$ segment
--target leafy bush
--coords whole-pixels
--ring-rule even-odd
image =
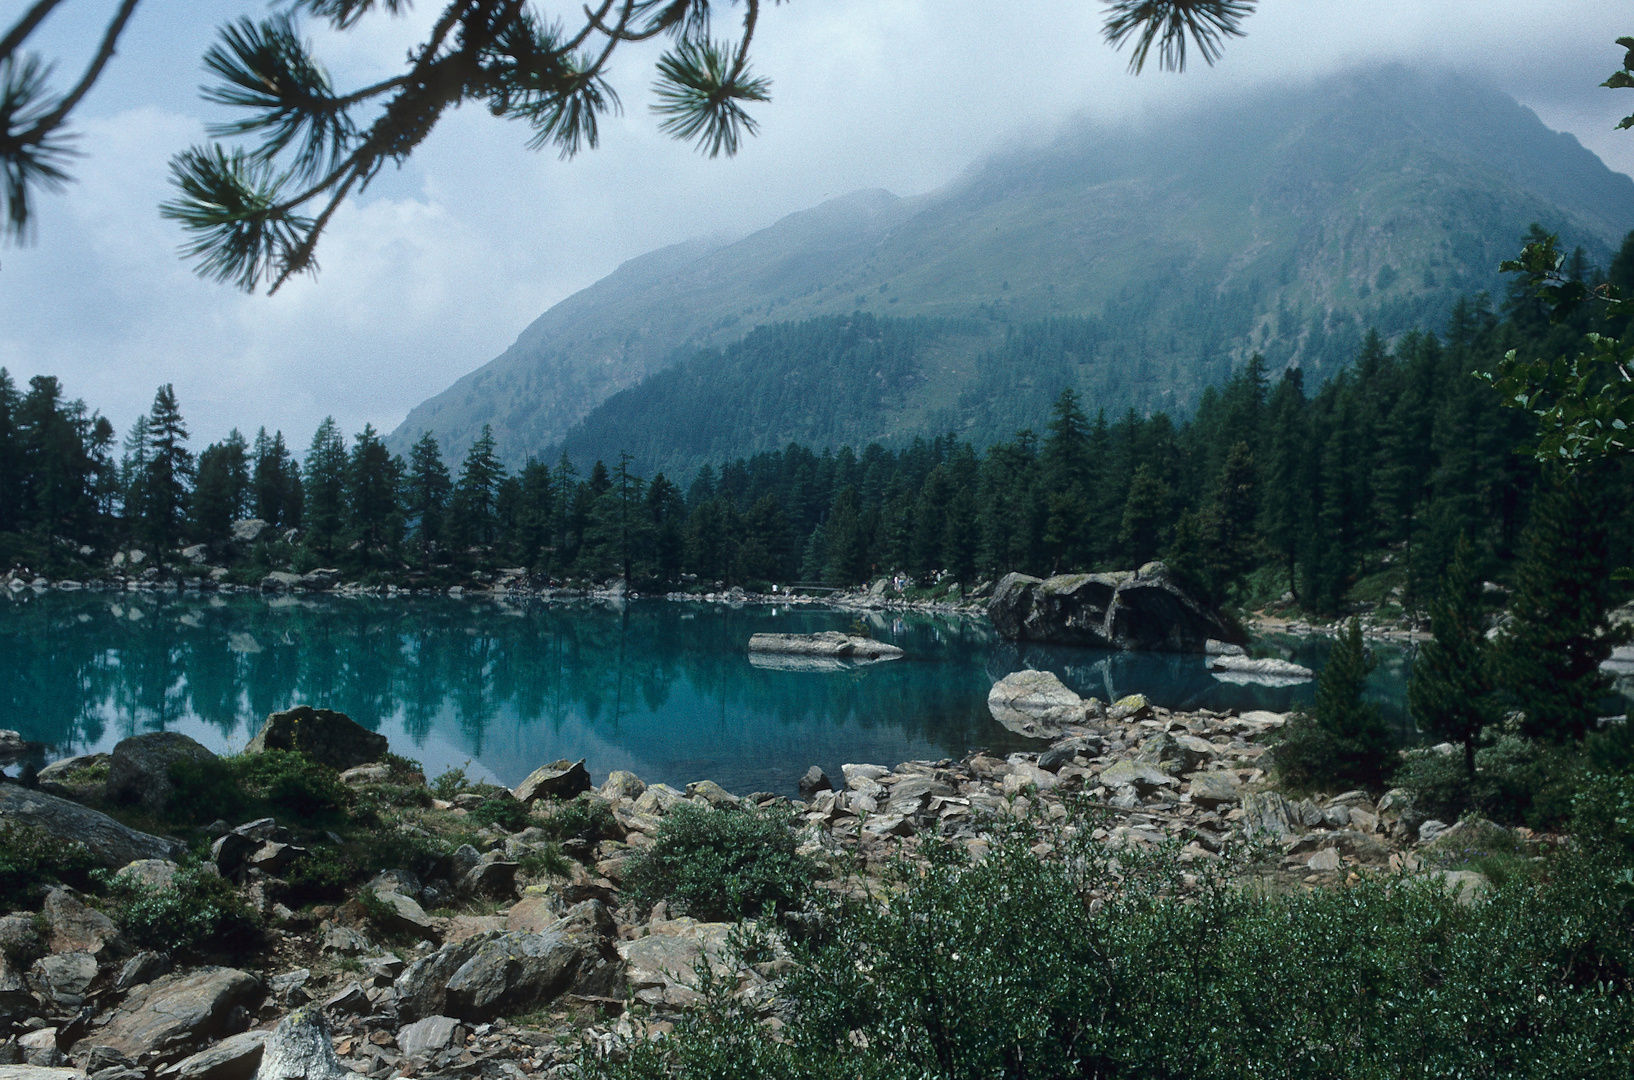
[[[99,864],[84,844],[63,841],[32,827],[8,824],[0,827],[0,911],[35,907],[43,887],[61,883],[84,889],[89,885],[91,872]]]
[[[1634,964],[1630,890],[1615,886],[1628,864],[1564,853],[1550,874],[1498,883],[1483,902],[1463,908],[1436,883],[1376,877],[1351,887],[1270,896],[1206,877],[1192,895],[1178,894],[1180,866],[1166,854],[1110,853],[1082,829],[1053,837],[1060,859],[1039,859],[1022,833],[1001,840],[979,866],[954,847],[931,844],[929,868],[905,868],[884,902],[826,897],[822,937],[787,944],[797,962],[779,992],[786,1024],[772,1040],[750,1004],[732,997],[732,973],[705,972],[703,1009],[682,1019],[669,1039],[634,1046],[625,1061],[582,1059],[586,1077],[756,1078],[887,1077],[1309,1078],[1488,1077],[1627,1077],[1634,1051]]]
[[[173,789],[163,811],[168,819],[182,824],[203,825],[219,819],[236,820],[247,815],[250,799],[240,782],[239,771],[233,758],[212,757],[197,760],[184,759],[173,762],[168,770]]]
[[[1622,776],[1591,775],[1573,801],[1573,832],[1589,847],[1610,849],[1611,857],[1634,862],[1634,777]]]
[[[610,806],[603,800],[581,796],[555,808],[540,827],[555,840],[562,841],[575,839],[593,842],[617,836],[618,826]]]
[[[259,933],[259,920],[227,882],[203,866],[189,866],[177,871],[169,887],[151,888],[126,873],[102,877],[114,902],[111,909],[126,934],[136,945],[174,953],[235,952],[252,948]]]
[[[451,801],[460,794],[470,790],[471,785],[463,768],[452,768],[442,773],[431,782],[431,789],[436,798],[447,801]]]
[[[173,762],[169,771],[175,793],[166,805],[166,817],[184,824],[203,824],[219,819],[239,819],[259,810],[305,818],[332,816],[345,810],[353,796],[334,770],[312,761],[297,751],[270,750],[262,753]]]
[[[1469,779],[1462,756],[1420,752],[1408,758],[1394,778],[1397,785],[1413,793],[1416,807],[1424,816],[1453,822],[1469,811],[1508,825],[1524,824],[1541,829],[1563,828],[1571,816],[1571,802],[1583,772],[1581,757],[1576,748],[1542,745],[1518,736],[1507,735],[1476,751],[1476,777]]]
[[[530,877],[536,878],[546,876],[569,877],[572,872],[572,864],[558,846],[553,843],[521,855],[518,860],[520,871]]]
[[[527,826],[529,819],[529,809],[507,792],[502,795],[491,795],[470,812],[469,820],[477,826],[495,825],[507,832],[517,832]]]
[[[810,860],[796,853],[792,810],[722,810],[686,803],[677,806],[663,822],[652,845],[635,856],[625,874],[626,895],[645,908],[664,900],[680,913],[708,921],[735,920],[761,912],[767,904],[784,913],[798,905],[807,894],[815,869]]]

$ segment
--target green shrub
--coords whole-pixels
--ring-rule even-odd
[[[99,865],[87,847],[77,842],[66,842],[32,827],[8,824],[0,827],[0,911],[35,907],[43,887],[64,883],[83,890],[90,884],[92,871]]]
[[[733,997],[734,973],[704,972],[702,1009],[684,1016],[669,1039],[635,1045],[621,1062],[584,1055],[581,1075],[592,1078],[901,1078],[1070,1077],[1235,1080],[1245,1077],[1368,1080],[1407,1077],[1627,1077],[1634,1062],[1634,994],[1629,891],[1614,885],[1627,864],[1565,852],[1549,874],[1499,883],[1482,902],[1463,908],[1436,883],[1377,877],[1351,887],[1270,896],[1207,877],[1187,896],[1177,890],[1181,868],[1168,854],[1110,853],[1081,830],[1054,838],[1061,859],[1040,860],[1020,833],[1000,841],[977,866],[953,848],[930,844],[931,865],[902,874],[883,902],[822,898],[820,937],[786,943],[796,962],[778,993],[785,1025],[773,1039],[749,1003]]]
[[[1392,738],[1377,708],[1362,698],[1366,676],[1376,664],[1365,649],[1358,620],[1353,618],[1331,649],[1319,679],[1312,711],[1291,716],[1271,750],[1271,759],[1278,776],[1288,787],[1304,790],[1340,787],[1381,788],[1389,776],[1393,754]]]
[[[232,953],[253,947],[259,935],[259,920],[239,897],[230,884],[202,865],[179,869],[168,887],[151,889],[128,874],[102,875],[113,903],[110,909],[128,938],[136,945],[163,951],[190,953]]]
[[[415,760],[389,752],[380,756],[379,763],[386,765],[389,771],[388,782],[396,785],[426,787],[426,779],[422,764]]]
[[[525,853],[517,860],[521,871],[528,876],[535,878],[547,876],[569,877],[572,872],[572,863],[556,844],[550,843],[537,850]]]
[[[270,750],[262,753],[244,755],[234,759],[241,781],[249,792],[277,810],[308,818],[339,813],[351,802],[351,793],[335,770],[312,761],[299,752]]]
[[[242,786],[235,758],[212,757],[198,760],[184,759],[173,762],[168,770],[173,791],[165,805],[164,817],[180,824],[203,825],[220,819],[235,821],[247,816],[251,799]]]
[[[491,795],[470,812],[469,820],[478,827],[493,825],[513,834],[527,826],[529,819],[529,809],[507,792],[502,795]]]
[[[783,913],[797,906],[808,893],[815,869],[810,860],[796,853],[792,810],[722,810],[686,803],[677,806],[663,822],[652,845],[634,857],[625,875],[626,894],[643,908],[667,900],[674,911],[707,921],[737,920],[760,912],[768,905]]]
[[[1590,775],[1573,801],[1573,833],[1590,847],[1608,849],[1611,857],[1634,863],[1634,778],[1626,775]]]
[[[1557,829],[1565,825],[1571,814],[1571,802],[1582,774],[1581,756],[1575,748],[1542,745],[1518,736],[1504,735],[1493,744],[1476,750],[1476,777],[1469,779],[1461,756],[1430,753],[1416,754],[1405,761],[1394,779],[1397,785],[1413,793],[1417,810],[1426,817],[1452,822],[1470,811],[1506,825],[1524,824],[1541,829]]]
[[[431,782],[431,788],[436,798],[446,801],[451,801],[460,794],[470,790],[471,785],[463,768],[453,768],[445,771]]]
[[[603,800],[581,796],[556,807],[540,827],[555,840],[562,841],[575,839],[592,842],[611,838],[618,834],[618,825],[610,806]]]

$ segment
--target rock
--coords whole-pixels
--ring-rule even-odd
[[[234,543],[245,544],[254,544],[270,526],[267,521],[257,518],[236,520],[231,526],[230,537]]]
[[[33,827],[61,840],[84,844],[96,859],[111,870],[143,858],[178,859],[186,854],[186,846],[177,840],[155,836],[131,829],[108,816],[67,799],[9,784],[0,784],[0,822]]]
[[[390,911],[385,916],[383,929],[390,933],[402,933],[421,939],[430,939],[437,936],[433,920],[413,898],[397,892],[375,893],[376,898]]]
[[[1295,831],[1288,802],[1277,792],[1256,792],[1243,795],[1242,806],[1247,818],[1249,834],[1276,841],[1292,835]]]
[[[150,950],[145,950],[128,959],[121,969],[113,984],[115,990],[122,993],[169,973],[173,966],[170,957],[166,954]]]
[[[221,967],[207,967],[188,974],[168,975],[133,992],[120,1006],[113,1020],[96,1037],[96,1042],[136,1059],[154,1058],[167,1062],[187,1055],[208,1040],[235,1033],[231,1028],[238,1023],[248,1024],[243,1011],[261,996],[260,982],[243,971]]]
[[[1031,738],[1054,738],[1060,736],[1067,725],[1083,724],[1089,719],[1085,703],[1080,696],[1065,686],[1053,672],[1028,669],[1007,675],[993,686],[988,695],[988,707],[995,720],[1011,731]]]
[[[40,996],[54,1006],[58,1015],[76,1012],[83,1002],[88,989],[97,975],[99,967],[97,958],[85,952],[64,952],[41,958],[34,963],[29,971],[29,982]]]
[[[832,782],[825,772],[818,766],[812,765],[798,782],[798,788],[808,798],[817,792],[833,790]]]
[[[596,959],[594,946],[582,936],[549,931],[539,933],[489,932],[447,945],[409,966],[397,982],[399,1016],[411,1020],[440,1014],[480,1022],[503,1014],[530,1011],[565,992],[584,968]]]
[[[1242,645],[1210,639],[1205,642],[1204,652],[1210,656],[1242,656],[1246,654]]]
[[[714,807],[739,805],[739,800],[715,782],[710,780],[704,780],[687,784],[686,792],[689,798],[701,798]]]
[[[1219,614],[1180,589],[1162,563],[1153,562],[1134,572],[1059,575],[1045,580],[1012,573],[1000,581],[987,607],[996,630],[1006,639],[1092,646],[1100,648],[1204,653],[1208,640],[1241,643],[1242,633],[1228,624]]]
[[[564,759],[542,766],[529,775],[513,792],[514,797],[525,804],[531,804],[541,798],[570,799],[583,792],[590,791],[593,786],[583,758],[574,763]]]
[[[300,706],[289,710],[270,714],[263,726],[245,748],[245,753],[260,753],[271,749],[299,751],[312,761],[340,771],[376,761],[390,749],[386,736],[370,731],[336,711]]]
[[[1327,848],[1319,851],[1308,860],[1307,865],[1313,872],[1335,872],[1342,868],[1343,864],[1338,851],[1333,848]]]
[[[46,929],[46,945],[52,953],[83,953],[95,956],[116,954],[123,950],[123,940],[117,927],[107,916],[85,904],[70,889],[59,887],[48,892],[42,907],[42,916]]]
[[[635,801],[634,808],[638,813],[654,815],[666,814],[676,805],[686,800],[684,794],[669,786],[661,783],[649,785],[642,795]]]
[[[1177,780],[1153,763],[1133,760],[1121,760],[1106,768],[1100,775],[1100,782],[1108,787],[1134,786],[1145,794],[1159,787],[1176,785]]]
[[[451,1017],[434,1015],[404,1026],[397,1032],[396,1041],[399,1050],[406,1056],[412,1058],[424,1057],[451,1046],[459,1021]]]
[[[341,1066],[332,1046],[330,1034],[321,1010],[305,1006],[284,1017],[266,1040],[260,1064],[254,1080],[342,1080],[352,1075]]]
[[[1313,670],[1291,662],[1275,658],[1251,659],[1245,656],[1227,656],[1215,656],[1208,665],[1215,678],[1222,681],[1243,684],[1250,683],[1269,686],[1290,686],[1310,681],[1315,678]]]
[[[105,790],[108,798],[116,802],[135,802],[152,811],[162,811],[174,791],[170,768],[177,763],[213,760],[216,755],[191,738],[178,732],[160,731],[126,738],[115,746],[110,756]]]
[[[64,1067],[49,1067],[29,1065],[0,1065],[0,1080],[87,1080],[87,1074],[79,1069]]]
[[[1152,708],[1145,695],[1136,693],[1119,698],[1107,711],[1107,718],[1115,722],[1122,722],[1149,718],[1152,714]]]
[[[263,578],[260,584],[261,592],[276,592],[287,591],[300,585],[303,579],[299,575],[283,571],[272,571]]]
[[[622,770],[612,770],[599,790],[602,796],[610,800],[637,800],[647,788],[644,782],[632,773]]]
[[[37,782],[50,793],[80,798],[93,794],[105,784],[108,769],[109,755],[105,753],[94,753],[61,759],[46,766],[38,772]]]
[[[1224,804],[1237,802],[1241,797],[1241,786],[1235,775],[1228,772],[1203,772],[1193,774],[1189,792],[1192,803],[1211,809]]]
[[[1103,744],[1099,738],[1077,737],[1058,742],[1040,755],[1037,763],[1040,768],[1053,772],[1070,763],[1079,753],[1091,758],[1098,754]]]
[[[277,1002],[285,1008],[296,1007],[305,1004],[311,1000],[305,984],[311,979],[311,971],[305,967],[287,973],[271,977],[268,981],[268,986]]]
[[[1421,823],[1418,830],[1418,839],[1421,844],[1427,844],[1436,840],[1440,835],[1448,830],[1447,824],[1438,820],[1431,819]]]
[[[341,782],[354,786],[376,783],[386,783],[390,778],[390,771],[387,766],[379,763],[367,763],[343,771],[340,775]]]
[[[320,951],[324,953],[333,953],[341,955],[356,955],[366,953],[372,948],[372,944],[364,935],[349,927],[338,925],[330,925],[325,928],[321,942]]]
[[[483,860],[465,874],[460,883],[460,888],[467,893],[494,898],[512,898],[516,891],[515,879],[520,867],[518,862],[484,856]],[[491,852],[487,854],[497,856],[498,852]]]
[[[352,981],[325,1000],[322,1007],[326,1014],[366,1014],[370,1007],[369,999],[360,982]]]
[[[695,968],[700,958],[707,956],[711,965],[720,966],[726,958],[726,941],[733,925],[728,923],[701,923],[688,919],[652,922],[649,936],[619,943],[616,949],[626,964],[628,986],[636,1000],[648,1005],[686,1006],[700,1003],[701,997],[686,984],[696,982]]]
[[[873,661],[893,659],[903,656],[903,650],[893,645],[864,637],[835,632],[823,632],[808,635],[759,633],[752,636],[748,646],[748,652],[819,657],[857,661]]]
[[[255,1075],[262,1059],[265,1044],[270,1034],[265,1031],[247,1031],[226,1038],[209,1048],[182,1060],[164,1069],[157,1074],[156,1080],[251,1080]]]
[[[176,862],[159,859],[144,859],[130,863],[120,870],[118,876],[152,890],[159,890],[170,886],[180,868]]]
[[[1470,906],[1483,897],[1490,889],[1490,880],[1484,875],[1474,871],[1461,870],[1428,871],[1415,876],[1415,880],[1438,886],[1460,906]]]

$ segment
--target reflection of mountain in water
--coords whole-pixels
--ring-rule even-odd
[[[1174,707],[1286,708],[1302,692],[1221,686],[1196,657],[1054,649],[1001,642],[984,622],[880,613],[867,616],[872,634],[905,648],[908,656],[891,663],[823,673],[761,669],[743,651],[751,633],[845,629],[851,613],[638,601],[627,605],[506,603],[480,601],[161,596],[52,592],[0,602],[0,724],[66,751],[106,746],[127,734],[164,728],[184,730],[217,749],[241,747],[266,713],[301,702],[340,708],[434,771],[472,759],[473,767],[513,784],[542,761],[585,756],[596,774],[624,767],[651,781],[678,783],[708,777],[736,790],[787,790],[808,766],[957,756],[977,746],[1005,752],[1034,744],[1000,728],[986,711],[986,695],[995,679],[1025,666],[1048,667],[1081,693],[1109,700],[1135,690]]]

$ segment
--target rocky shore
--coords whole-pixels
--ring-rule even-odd
[[[258,737],[261,748],[294,748],[329,761],[357,794],[397,793],[378,823],[379,836],[446,846],[466,838],[421,871],[388,866],[341,902],[287,906],[291,880],[339,836],[272,816],[205,826],[188,845],[117,822],[98,808],[159,806],[173,761],[196,754],[185,737],[160,733],[128,739],[110,755],[59,762],[40,772],[37,789],[0,784],[0,821],[79,843],[151,902],[191,873],[221,880],[261,919],[255,934],[233,950],[162,949],[130,940],[116,904],[58,885],[32,909],[0,917],[0,1072],[9,1078],[247,1080],[251,1077],[566,1076],[581,1053],[618,1053],[633,1040],[660,1039],[698,999],[693,968],[700,958],[728,964],[730,925],[632,902],[627,876],[681,806],[786,812],[799,852],[825,870],[818,887],[884,896],[890,868],[937,836],[981,859],[1004,822],[1031,822],[1047,859],[1053,829],[1086,829],[1110,848],[1165,848],[1184,866],[1216,865],[1279,890],[1343,884],[1370,873],[1438,873],[1463,900],[1475,900],[1485,881],[1441,857],[1496,826],[1424,821],[1398,791],[1376,800],[1361,790],[1291,799],[1267,787],[1266,740],[1285,720],[1275,713],[1169,712],[1135,696],[1106,705],[1046,686],[1020,672],[1002,707],[1049,722],[1038,752],[950,760],[847,764],[839,778],[808,771],[798,801],[767,794],[733,795],[707,779],[676,788],[616,771],[594,790],[584,762],[546,764],[513,790],[437,796],[367,732],[335,713],[276,714]],[[775,957],[736,970],[736,993],[775,1027],[779,976],[789,961]],[[553,848],[562,814],[597,823]]]

